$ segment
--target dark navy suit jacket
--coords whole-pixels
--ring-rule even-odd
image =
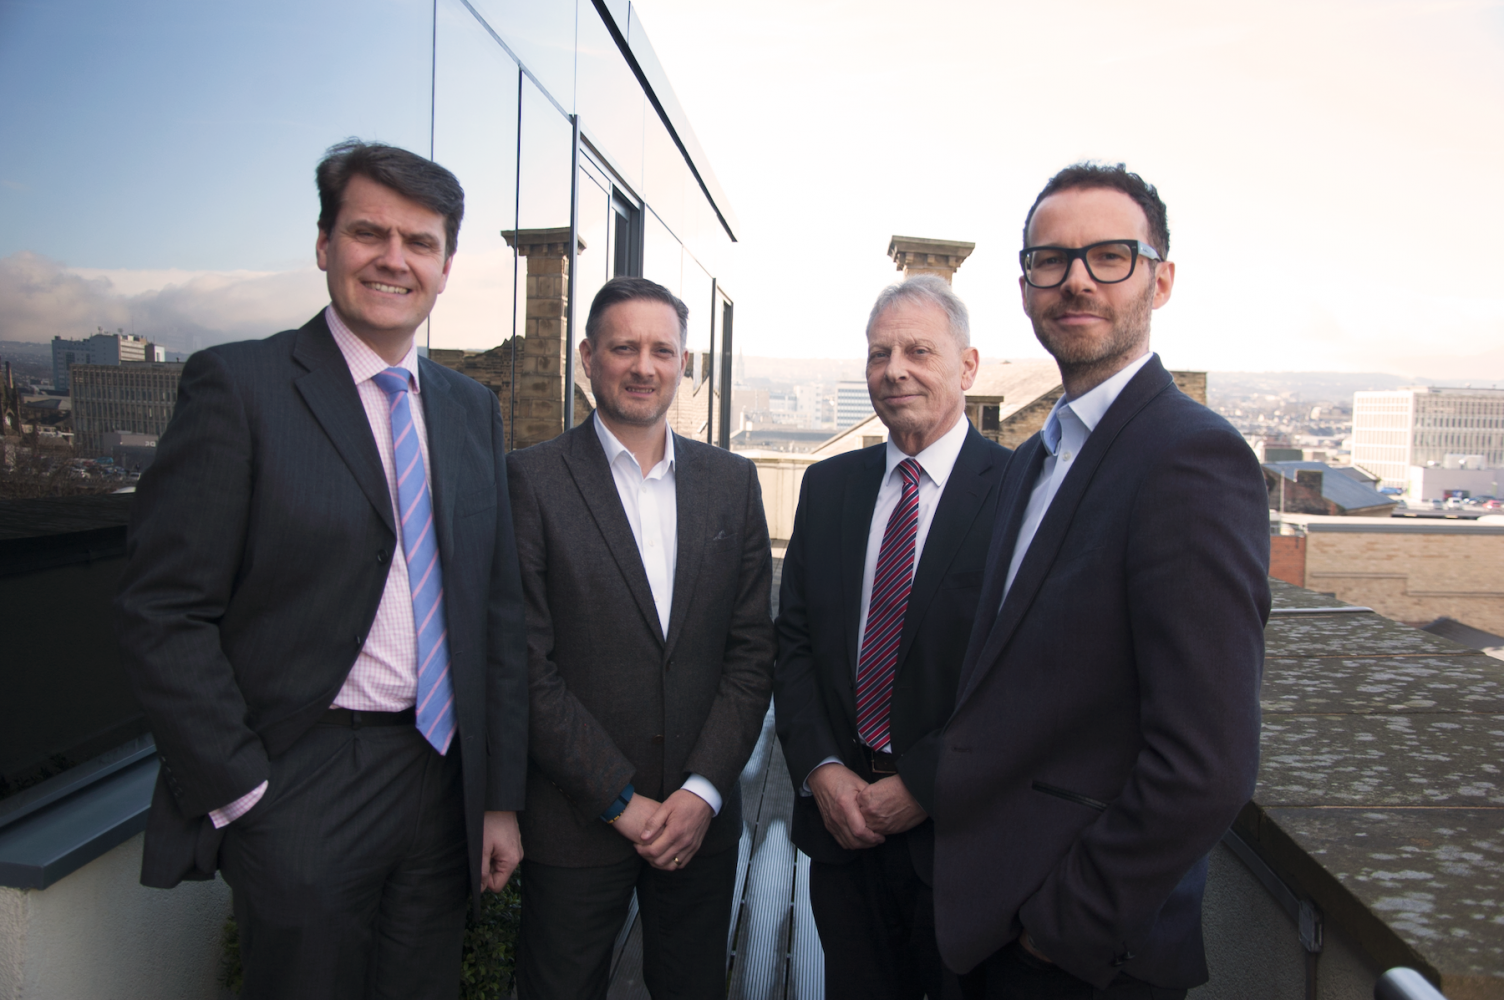
[[[1041,523],[1004,603],[1003,588],[1022,517],[1046,455],[1037,434],[1019,448],[1004,476],[976,628],[971,632],[955,713],[946,727],[937,771],[935,893],[937,933],[944,961],[957,972],[967,972],[1027,929],[1044,954],[1075,975],[1103,988],[1121,971],[1162,988],[1188,988],[1207,979],[1199,919],[1208,853],[1252,794],[1257,772],[1263,637],[1269,606],[1267,498],[1258,461],[1229,423],[1179,392],[1157,358],[1151,358],[1124,388],[1087,440]]]
[[[117,606],[123,661],[154,734],[162,764],[147,826],[142,881],[154,887],[213,877],[220,838],[206,814],[241,797],[269,776],[269,760],[285,752],[325,713],[349,673],[377,611],[396,542],[392,502],[374,438],[351,373],[321,313],[298,330],[200,351],[186,364],[173,417],[135,495],[125,571]],[[527,736],[526,652],[521,587],[511,521],[501,417],[494,393],[464,376],[420,358],[435,521],[445,585],[446,610],[473,884],[479,892],[482,812],[523,807]]]
[[[822,760],[834,755],[856,770],[862,754],[856,727],[855,684],[862,581],[870,524],[886,466],[886,445],[878,445],[816,463],[806,473],[782,574],[775,695],[777,729],[796,790]],[[934,812],[933,789],[942,728],[953,707],[962,660],[978,604],[1000,481],[1010,453],[970,428],[939,500],[919,560],[905,615],[890,710],[890,745],[907,788],[927,811]],[[813,796],[797,797],[791,830],[794,844],[817,861],[842,864],[855,858],[826,830]],[[932,878],[933,826],[927,819],[907,837],[915,870],[926,883]]]

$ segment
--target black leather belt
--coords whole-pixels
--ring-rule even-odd
[[[415,708],[410,708],[395,712],[355,710],[343,708],[329,708],[320,719],[322,723],[357,729],[368,726],[416,725]]]
[[[862,749],[871,773],[875,775],[893,775],[899,773],[896,764],[897,758],[891,752],[875,750],[869,747],[863,746]]]

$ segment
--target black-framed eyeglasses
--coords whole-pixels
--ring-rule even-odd
[[[1079,248],[1048,246],[1027,247],[1020,252],[1020,261],[1025,279],[1030,286],[1043,289],[1054,288],[1063,283],[1074,260],[1081,259],[1093,280],[1105,284],[1122,282],[1133,275],[1139,256],[1158,262],[1163,258],[1153,247],[1138,239],[1101,241]]]

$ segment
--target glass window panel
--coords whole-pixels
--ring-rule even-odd
[[[682,288],[681,297],[690,309],[687,344],[690,350],[697,352],[706,352],[710,350],[712,328],[710,314],[712,287],[711,275],[686,251],[682,257]],[[696,379],[702,376],[697,368]]]
[[[518,68],[459,0],[441,0],[438,6],[434,110],[434,159],[454,172],[466,191],[465,216],[447,287],[437,302],[429,326],[429,349],[493,350],[513,335],[516,260],[501,231],[516,228],[517,176]]]
[[[572,127],[569,121],[556,110],[529,80],[524,79],[521,106],[521,136],[519,225],[524,229],[568,227],[570,214],[572,153]]]
[[[582,4],[580,9],[577,75],[577,102],[583,128],[589,133],[628,184],[640,187],[642,170],[644,113],[649,106],[640,85],[593,5]]]
[[[682,298],[682,246],[652,211],[644,211],[644,241],[643,276],[660,284]]]
[[[226,341],[259,338],[304,323],[329,301],[314,255],[318,206],[312,171],[328,145],[350,136],[382,140],[429,155],[433,12],[432,0],[371,0],[310,4],[288,0],[236,5],[167,0],[140,5],[83,0],[62,4],[6,4],[0,18],[0,278],[0,340],[30,342],[49,355],[53,335],[82,340],[101,327],[138,336],[175,362],[194,349]],[[10,525],[59,565],[47,570],[3,565],[7,663],[25,664],[28,679],[0,683],[0,797],[141,737],[145,724],[118,664],[118,646],[107,627],[124,557],[88,555],[93,530],[122,539],[125,496],[104,495],[76,503],[71,525],[46,514],[26,525],[13,507]],[[13,447],[0,473],[0,493],[109,493],[133,481],[122,468],[144,464],[148,443],[165,427],[176,391],[177,366],[121,364],[146,358],[143,344],[100,335],[114,344],[69,391],[75,407],[65,421],[56,403],[29,413],[46,445]],[[97,435],[78,417],[91,410],[111,421]],[[15,374],[51,385],[51,365]],[[116,428],[133,437],[112,448],[102,436]]]
[[[611,276],[611,262],[610,189],[601,184],[594,171],[582,166],[579,190],[578,234],[585,247],[577,255],[576,300],[576,345],[582,339],[591,302],[601,287]],[[575,358],[577,384],[587,392],[593,391],[588,378],[579,362],[577,348]]]
[[[472,5],[563,108],[572,113],[575,103],[575,56],[576,0],[469,0]],[[589,0],[582,0],[586,10],[592,9]]]
[[[644,199],[676,235],[683,229],[686,194],[686,178],[691,179],[681,153],[669,133],[655,113],[646,115],[644,158]]]
[[[523,79],[520,131],[518,244],[521,257],[517,295],[517,326],[523,342],[518,343],[518,376],[514,403],[513,442],[519,448],[550,438],[562,430],[564,394],[563,341],[566,331],[567,255],[571,217],[573,136],[571,123],[559,113],[529,79]]]
[[[0,190],[0,259],[24,250],[44,256],[46,270],[87,268],[113,285],[70,293],[76,312],[44,326],[46,334],[101,322],[164,337],[175,350],[267,333],[307,317],[322,300],[322,280],[312,265],[317,201],[311,173],[324,148],[348,135],[376,138],[428,154],[432,7],[426,0],[376,0],[364,6],[271,0],[253,7],[179,2],[124,6],[99,0],[79,4],[10,6],[0,36],[0,176],[11,182]],[[228,309],[228,287],[261,281],[239,308]],[[373,102],[361,81],[378,65],[382,100]],[[155,294],[170,281],[185,291],[175,304]],[[218,293],[193,285],[195,278],[213,273]],[[268,67],[298,67],[296,72],[269,72]]]

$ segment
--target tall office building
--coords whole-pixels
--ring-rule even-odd
[[[120,333],[112,334],[101,331],[82,340],[68,340],[55,336],[52,343],[53,383],[55,389],[65,392],[70,391],[70,365],[119,365],[124,363],[165,360],[165,352],[139,337]]]
[[[159,436],[165,429],[175,406],[183,364],[173,363],[133,362],[120,365],[75,365],[72,369],[72,418],[75,446],[81,456],[103,454],[106,447],[105,435],[112,432]]]
[[[1415,387],[1395,390],[1355,392],[1354,396],[1352,463],[1379,477],[1382,486],[1403,489],[1408,485],[1410,467],[1445,464],[1448,455],[1481,456],[1485,467],[1504,467],[1504,390],[1464,388]]]
[[[836,404],[836,425],[838,429],[848,427],[864,419],[873,413],[868,387],[865,381],[857,380],[843,381],[838,382]]]

